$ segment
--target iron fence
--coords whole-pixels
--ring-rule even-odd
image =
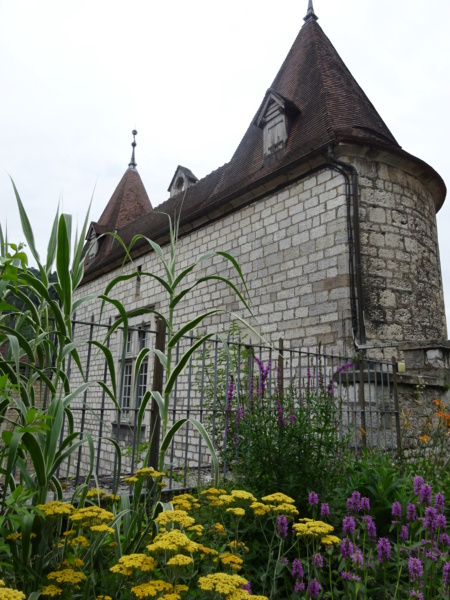
[[[207,341],[189,361],[176,383],[170,398],[170,425],[182,418],[194,417],[205,425],[215,447],[228,443],[224,437],[224,423],[229,385],[232,380],[237,400],[249,393],[249,380],[258,387],[262,381],[260,368],[268,369],[265,384],[265,396],[270,399],[295,389],[299,402],[306,393],[326,387],[339,413],[338,429],[341,439],[345,438],[350,450],[357,451],[363,447],[378,447],[390,452],[400,449],[400,433],[395,366],[363,355],[351,356],[328,353],[321,347],[313,350],[287,347],[281,339],[274,345],[252,342],[250,338],[229,337],[226,346],[218,336]],[[95,477],[110,476],[113,488],[117,487],[121,475],[130,473],[143,464],[144,457],[149,456],[147,465],[156,467],[160,443],[159,418],[156,403],[147,408],[141,429],[137,431],[138,415],[142,394],[139,385],[134,386],[134,397],[130,398],[131,382],[127,365],[136,360],[136,354],[124,352],[129,341],[119,338],[123,334],[119,331],[107,342],[116,357],[119,411],[101,386],[92,386],[71,405],[76,427],[83,437],[88,431],[95,443]],[[206,443],[188,422],[175,436],[167,454],[168,486],[190,487],[210,472],[211,458]],[[94,346],[89,343],[81,355],[86,378],[110,385],[108,365],[103,356],[94,352]],[[143,326],[139,324],[129,328],[130,333],[145,339],[146,348],[163,350],[166,342],[166,333],[160,322],[152,328],[147,327],[142,337]],[[164,383],[162,367],[150,352],[146,369],[145,388],[162,391]],[[93,342],[108,325],[92,321],[73,321],[75,336]],[[69,472],[76,481],[88,471],[86,447],[80,446],[75,464],[70,465]],[[175,364],[196,337],[182,337],[173,352]],[[75,386],[80,376],[69,363],[69,376]],[[115,449],[120,446],[121,456]]]

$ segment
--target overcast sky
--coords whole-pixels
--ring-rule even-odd
[[[200,179],[230,159],[302,25],[308,0],[230,0],[221,3],[201,0],[163,2],[152,0],[0,0],[0,221],[4,229],[7,221],[9,241],[23,241],[9,175],[14,179],[34,227],[38,247],[44,255],[51,224],[60,198],[64,209],[82,221],[93,193],[91,220],[97,220],[129,163],[133,128],[138,130],[136,154],[138,169],[154,207],[167,198],[167,188],[178,164],[189,167]],[[450,187],[449,128],[450,86],[450,3],[444,0],[315,0],[314,7],[321,26],[402,147],[433,166]],[[450,318],[450,198],[438,214],[442,270],[444,278],[447,312]]]

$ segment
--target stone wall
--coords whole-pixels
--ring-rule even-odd
[[[230,253],[239,263],[247,283],[255,317],[251,324],[265,340],[275,344],[281,336],[287,346],[313,348],[321,342],[327,350],[350,355],[354,352],[351,324],[347,197],[344,177],[332,168],[312,166],[309,174],[290,173],[290,182],[281,183],[278,190],[256,193],[254,201],[188,232],[180,238],[178,250],[179,270],[184,269],[203,253],[215,249]],[[388,359],[402,355],[396,344],[410,339],[443,338],[446,334],[435,212],[432,196],[425,183],[404,164],[385,156],[369,156],[359,149],[340,153],[339,159],[355,165],[359,178],[362,271],[365,311],[365,322],[370,355]],[[78,294],[101,294],[113,276],[130,273],[140,267],[143,274],[140,283],[135,279],[120,283],[113,293],[129,310],[150,305],[164,313],[168,308],[164,290],[145,271],[165,277],[155,252],[138,256],[134,264],[104,275],[78,290]],[[175,327],[179,327],[195,314],[214,308],[224,309],[204,324],[214,331],[226,330],[235,313],[248,318],[231,290],[219,282],[210,282],[195,289],[177,307]],[[229,278],[240,287],[240,281],[223,257],[214,257],[210,262],[201,263],[196,272],[199,276],[217,274]],[[86,400],[93,411],[84,411],[85,426],[95,434],[98,428],[102,391],[91,389]],[[77,312],[77,318],[86,322],[99,320],[100,301],[93,301]],[[107,400],[101,419],[111,426],[117,417],[111,402]],[[121,334],[117,331],[111,342],[111,349],[120,367]],[[95,356],[89,378],[103,378],[103,362]],[[102,446],[102,463],[105,469],[113,467],[111,448]],[[117,317],[117,309],[107,304],[101,317],[104,323]],[[86,360],[86,349],[80,348],[81,359]],[[136,327],[145,319],[141,317],[133,322]],[[72,385],[77,384],[77,374],[73,372]],[[196,448],[190,447],[189,452],[195,458]],[[103,333],[96,329],[94,335],[100,338]],[[195,276],[191,273],[188,283],[192,284]]]
[[[353,155],[346,159],[354,165],[359,175],[361,245],[366,331],[369,344],[394,343],[416,340],[445,339],[447,335],[434,199],[430,189],[405,161],[396,161],[394,157],[381,155],[378,160],[371,154],[367,156]]]

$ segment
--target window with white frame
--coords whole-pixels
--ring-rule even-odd
[[[136,373],[136,361],[142,349],[149,347],[150,341],[150,325],[144,323],[138,326],[130,326],[127,333],[127,338],[125,344],[125,356],[123,366],[123,375],[121,371],[122,384],[120,402],[123,420],[133,423],[136,415],[147,389],[148,383],[149,363],[148,354],[140,364],[138,373]]]

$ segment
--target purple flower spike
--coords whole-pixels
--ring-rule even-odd
[[[392,516],[397,518],[400,519],[402,518],[402,507],[400,503],[398,502],[394,502],[392,505]]]
[[[310,581],[310,582],[308,590],[308,595],[313,599],[317,598],[319,594],[322,589],[322,587],[316,579],[315,578]]]
[[[419,496],[422,503],[430,505],[431,503],[432,490],[431,486],[427,485],[423,485],[421,489],[420,488]]]
[[[295,559],[292,563],[292,575],[293,577],[298,576],[296,577],[301,578],[304,576],[303,567],[301,562],[299,559]]]
[[[323,566],[323,558],[321,554],[320,553],[316,553],[315,555],[314,553],[313,561],[314,565],[318,568],[322,568]]]
[[[411,582],[413,582],[419,579],[423,576],[423,564],[421,560],[417,558],[410,557],[408,564]]]
[[[362,497],[361,499],[360,508],[361,512],[369,512],[370,510],[370,502],[369,498],[366,497]]]
[[[318,504],[318,494],[315,492],[313,491],[309,493],[308,500],[310,506],[314,506]]]
[[[277,521],[277,532],[280,537],[282,537],[286,538],[288,535],[288,521],[286,516],[284,515],[279,515]]]
[[[407,509],[407,520],[410,521],[410,522],[415,520],[416,518],[416,506],[413,504],[408,504]]]
[[[366,515],[362,517],[362,521],[367,524],[366,525],[366,529],[368,534],[371,539],[375,539],[377,536],[375,523],[370,515]]]
[[[361,495],[358,491],[354,491],[351,497],[347,499],[347,508],[348,512],[359,512],[361,508]]]
[[[252,595],[251,584],[249,580],[246,585],[241,586],[241,589],[245,590],[250,594],[248,595]]]
[[[423,520],[423,524],[425,528],[426,529],[431,533],[435,528],[436,530],[436,519],[438,515],[438,514],[435,508],[429,506],[425,510],[425,516]]]
[[[443,570],[443,575],[444,575],[443,579],[444,587],[450,587],[450,562],[446,562],[444,565]]]
[[[356,525],[355,519],[352,517],[344,517],[343,522],[343,532],[351,536],[354,533]]]
[[[305,583],[303,582],[299,579],[297,579],[295,583],[294,590],[295,593],[299,593],[304,591],[305,589]]]
[[[320,515],[323,517],[329,516],[330,514],[329,504],[327,503],[323,503],[322,502],[321,507]]]
[[[421,490],[424,484],[424,481],[422,477],[416,476],[415,476],[413,482],[414,480],[414,492],[416,496],[419,496]]]
[[[350,539],[348,538],[344,538],[341,543],[340,548],[340,554],[341,554],[343,558],[347,558],[351,556],[354,552],[354,546]]]
[[[380,562],[381,563],[382,563],[390,559],[391,553],[391,547],[388,538],[380,538],[378,542],[377,549],[378,558]]]
[[[439,493],[435,495],[435,507],[439,512],[443,513],[445,508],[445,499],[443,494]]]
[[[407,541],[409,537],[409,533],[408,526],[403,524],[401,533],[399,534],[399,538],[403,541]]]

